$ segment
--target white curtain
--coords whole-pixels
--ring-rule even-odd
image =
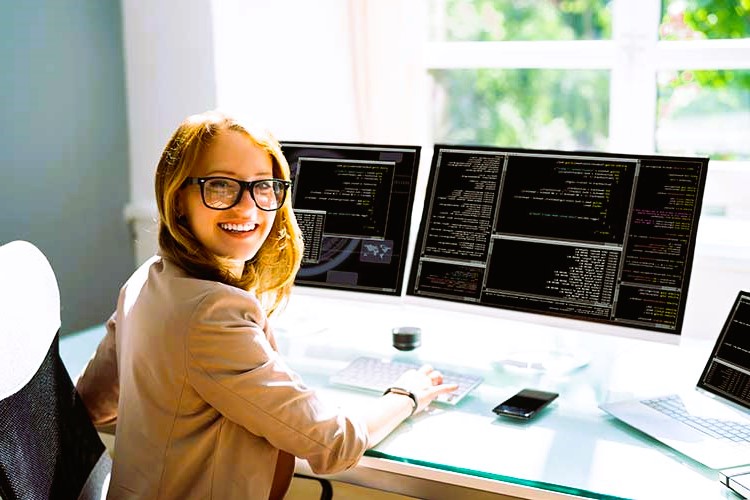
[[[428,125],[428,78],[424,71],[423,58],[423,49],[426,39],[426,7],[423,0],[347,0],[356,121],[361,142],[396,144],[421,144],[425,142]]]

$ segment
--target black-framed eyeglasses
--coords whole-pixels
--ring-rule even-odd
[[[239,203],[245,190],[249,191],[252,199],[260,210],[267,211],[274,211],[280,209],[284,202],[288,188],[292,185],[291,181],[273,178],[250,181],[243,181],[226,177],[190,177],[185,180],[184,186],[196,184],[200,186],[202,201],[206,207],[216,210],[228,210]]]

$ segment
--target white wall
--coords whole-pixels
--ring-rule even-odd
[[[122,8],[128,120],[130,167],[130,202],[125,208],[125,218],[131,223],[134,235],[136,264],[141,263],[156,251],[156,207],[154,199],[154,172],[164,146],[179,123],[188,115],[216,107],[216,79],[214,65],[214,48],[211,5],[207,0],[121,0]]]

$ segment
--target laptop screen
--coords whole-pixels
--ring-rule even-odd
[[[750,408],[750,293],[741,291],[737,297],[710,357],[698,383],[698,387],[734,402],[746,408]]]

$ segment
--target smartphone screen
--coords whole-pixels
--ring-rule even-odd
[[[505,401],[496,406],[493,410],[496,414],[519,418],[528,419],[534,416],[536,413],[558,397],[558,393],[537,390],[533,389],[523,389]]]

